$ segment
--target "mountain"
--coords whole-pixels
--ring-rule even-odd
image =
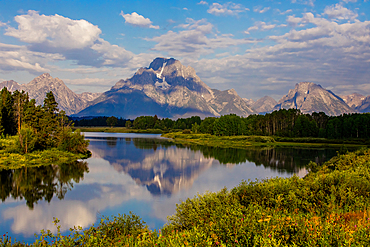
[[[366,97],[362,95],[357,93],[352,93],[354,94],[343,96],[341,96],[341,97],[345,103],[346,102],[348,106],[349,106],[353,109],[355,109],[360,106],[361,106]]]
[[[16,90],[20,91],[23,90],[28,93],[30,99],[35,99],[37,105],[42,105],[47,92],[52,91],[57,102],[60,110],[64,110],[68,116],[69,115],[81,111],[86,105],[89,99],[99,96],[97,94],[85,93],[80,96],[76,94],[65,85],[63,81],[58,78],[52,78],[49,73],[45,73],[33,79],[30,83],[24,84],[19,84],[13,80],[9,81],[5,81],[0,83],[0,88],[6,87],[12,92]]]
[[[82,92],[84,93],[77,94],[80,99],[86,102],[92,101],[100,96],[103,93],[98,92],[100,93],[94,93],[86,92]]]
[[[322,88],[321,86],[310,82],[302,82],[298,84],[297,83],[294,89],[289,90],[288,94],[279,100],[278,104],[274,108],[273,110],[286,109],[292,108],[299,109],[304,113],[320,112],[324,112],[328,115],[339,115],[345,113],[351,113],[355,111],[348,106],[341,98],[330,91]]]
[[[361,113],[369,113],[370,111],[370,96],[368,96],[362,100],[361,105],[359,105],[355,108],[356,110],[357,111]]]
[[[243,98],[243,99],[250,107],[255,101],[252,99]]]
[[[19,84],[13,80],[9,80],[11,81],[4,81],[0,83],[0,89],[4,89],[2,88],[7,87],[8,91],[12,92],[17,90],[20,91],[21,91],[22,85]]]
[[[164,58],[156,58],[151,63],[148,68],[141,68],[134,74],[132,78],[118,81],[110,90],[104,93],[90,103],[87,108],[75,115],[80,117],[85,116],[115,116],[127,118],[135,118],[142,115],[155,115],[162,117],[176,118],[197,115],[202,117],[211,116],[219,116],[222,114],[234,113],[246,116],[254,112],[237,94],[233,89],[224,91],[214,90],[210,88],[196,75],[195,70],[191,67],[182,65],[179,61],[172,58],[168,59]]]
[[[264,113],[271,112],[276,105],[277,104],[276,100],[269,96],[265,96],[256,101],[251,104],[251,108],[255,110],[256,112],[260,113]]]
[[[358,112],[362,113],[366,113],[370,112],[370,96],[367,96],[367,97],[357,93],[352,93],[354,94],[343,96],[341,96],[344,101],[353,109]]]
[[[232,113],[242,116],[247,116],[254,112],[254,110],[238,95],[234,89],[233,89],[222,91],[216,89],[212,89],[213,94],[214,98],[213,98],[208,101],[212,108],[216,110],[220,115],[224,115]]]
[[[52,91],[59,105],[59,109],[65,111],[67,115],[72,115],[76,117],[93,116],[114,116],[133,119],[138,116],[155,114],[159,117],[177,118],[197,115],[201,117],[226,115],[232,113],[242,116],[247,116],[251,114],[270,112],[276,110],[293,108],[300,109],[303,113],[324,112],[328,115],[339,115],[344,113],[361,112],[370,112],[370,96],[366,97],[356,93],[340,97],[316,84],[308,82],[301,82],[288,92],[277,104],[273,98],[266,96],[256,101],[240,97],[234,89],[222,91],[210,88],[197,76],[195,70],[191,67],[182,65],[177,59],[156,58],[150,64],[148,68],[140,68],[131,78],[118,81],[109,91],[102,93],[88,93],[76,94],[67,87],[61,79],[51,77],[48,73],[40,75],[27,84],[19,84],[13,80],[0,82],[0,88],[7,87],[9,91],[22,90],[28,92],[30,98],[36,99],[37,104],[42,104],[47,92]]]
[[[58,78],[54,78],[50,76],[50,74],[46,73],[37,77],[27,84],[23,86],[25,86],[24,91],[28,92],[30,98],[34,98],[37,104],[43,104],[44,99],[47,92],[52,91],[56,100],[58,103],[58,108],[65,111],[67,115],[72,114],[81,110],[85,107],[86,102],[81,99],[71,90],[65,85],[63,81]]]

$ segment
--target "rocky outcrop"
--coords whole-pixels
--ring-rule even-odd
[[[310,82],[302,82],[298,84],[297,83],[294,89],[289,90],[289,93],[280,100],[273,110],[286,109],[292,108],[296,109],[300,109],[302,113],[324,112],[328,115],[339,115],[345,113],[351,113],[355,111],[348,106],[341,98],[330,91],[322,88],[321,86]]]

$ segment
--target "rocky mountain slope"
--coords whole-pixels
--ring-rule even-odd
[[[302,82],[298,84],[297,83],[294,89],[289,90],[288,94],[280,99],[278,103],[273,110],[286,109],[292,108],[299,109],[304,113],[320,112],[324,112],[328,115],[339,115],[345,113],[351,113],[355,111],[348,106],[341,98],[330,91],[322,88],[321,86],[310,82]]]
[[[370,112],[370,96],[367,96],[367,97],[357,93],[352,93],[354,94],[343,96],[341,96],[346,103],[354,110],[360,113],[365,113]]]
[[[216,89],[212,89],[213,95],[214,97],[209,100],[208,102],[211,106],[219,115],[223,115],[233,113],[242,116],[247,116],[255,112],[237,93],[234,89],[233,89],[222,91]]]
[[[86,92],[82,92],[84,93],[77,94],[80,99],[86,102],[88,102],[92,101],[100,96],[103,93],[98,92],[100,93],[94,93]]]
[[[174,59],[156,58],[152,62],[148,68],[141,68],[136,72],[132,78],[118,81],[111,89],[92,101],[88,107],[74,116],[107,116],[112,115],[127,118],[133,118],[143,115],[155,115],[162,117],[176,118],[197,115],[202,117],[233,113],[246,116],[255,112],[237,95],[234,89],[224,91],[214,90],[210,89],[196,74],[194,69],[190,66],[186,67],[180,63],[180,61]]]
[[[269,96],[265,96],[254,102],[250,105],[252,109],[259,113],[264,113],[271,112],[276,105],[277,104],[276,100]]]
[[[361,104],[356,107],[355,110],[361,113],[366,113],[370,112],[370,96],[368,96],[362,100]]]
[[[347,105],[353,109],[355,109],[360,106],[362,105],[362,103],[366,97],[362,95],[357,93],[352,93],[354,94],[348,95],[340,96]]]
[[[22,85],[19,84],[13,80],[9,80],[11,81],[4,81],[0,83],[0,89],[3,89],[5,86],[10,92],[17,91],[15,90],[21,91]]]
[[[29,99],[35,99],[38,105],[42,105],[47,92],[52,91],[58,104],[59,109],[65,111],[67,115],[79,112],[85,107],[88,101],[88,97],[92,98],[95,96],[89,93],[80,97],[71,90],[65,85],[63,81],[58,78],[52,78],[49,73],[45,73],[33,79],[30,83],[24,84],[19,84],[14,81],[5,81],[0,83],[0,88],[6,87],[12,92],[16,90],[20,91],[23,90],[29,94]]]

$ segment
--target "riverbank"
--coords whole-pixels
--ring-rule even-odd
[[[63,235],[58,231],[58,219],[55,220],[57,230],[55,234],[48,231],[43,232],[32,246],[370,246],[370,149],[363,149],[353,152],[336,156],[322,166],[318,166],[313,162],[309,165],[310,173],[302,179],[296,176],[289,178],[274,178],[251,182],[244,181],[230,191],[224,189],[215,193],[207,193],[190,198],[177,205],[176,213],[168,218],[168,223],[159,230],[149,230],[149,226],[138,216],[133,214],[115,216],[108,218],[103,217],[99,224],[84,230],[74,227],[70,232]],[[10,238],[6,233],[0,240],[1,246],[26,246],[22,244],[10,243]]]
[[[218,136],[207,134],[185,134],[181,132],[173,132],[169,133],[162,134],[163,137],[170,138],[176,143],[187,144],[192,144],[226,148],[242,148],[254,146],[262,146],[285,147],[316,147],[314,148],[323,147],[352,147],[356,148],[369,146],[369,141],[363,140],[333,140],[322,138],[292,138],[264,136]]]
[[[70,163],[74,162],[78,160],[87,158],[91,155],[90,152],[83,154],[77,154],[53,148],[45,150],[22,154],[22,153],[17,152],[17,147],[16,143],[18,138],[17,136],[11,136],[13,137],[0,138],[0,169],[17,169],[23,167],[35,167],[45,165],[54,165]]]

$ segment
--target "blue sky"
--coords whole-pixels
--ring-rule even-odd
[[[278,100],[299,82],[306,81],[317,83],[339,95],[344,95],[356,92],[365,95],[370,95],[370,1],[358,0],[325,1],[303,0],[275,1],[271,0],[259,1],[139,1],[29,1],[0,0],[0,80],[14,80],[20,83],[27,83],[37,76],[46,72],[61,79],[77,94],[85,91],[102,92],[110,89],[118,80],[129,78],[141,67],[148,67],[151,61],[158,56],[175,58],[181,61],[184,65],[194,67],[198,75],[210,87],[222,90],[234,88],[240,96],[256,100],[268,94]]]

